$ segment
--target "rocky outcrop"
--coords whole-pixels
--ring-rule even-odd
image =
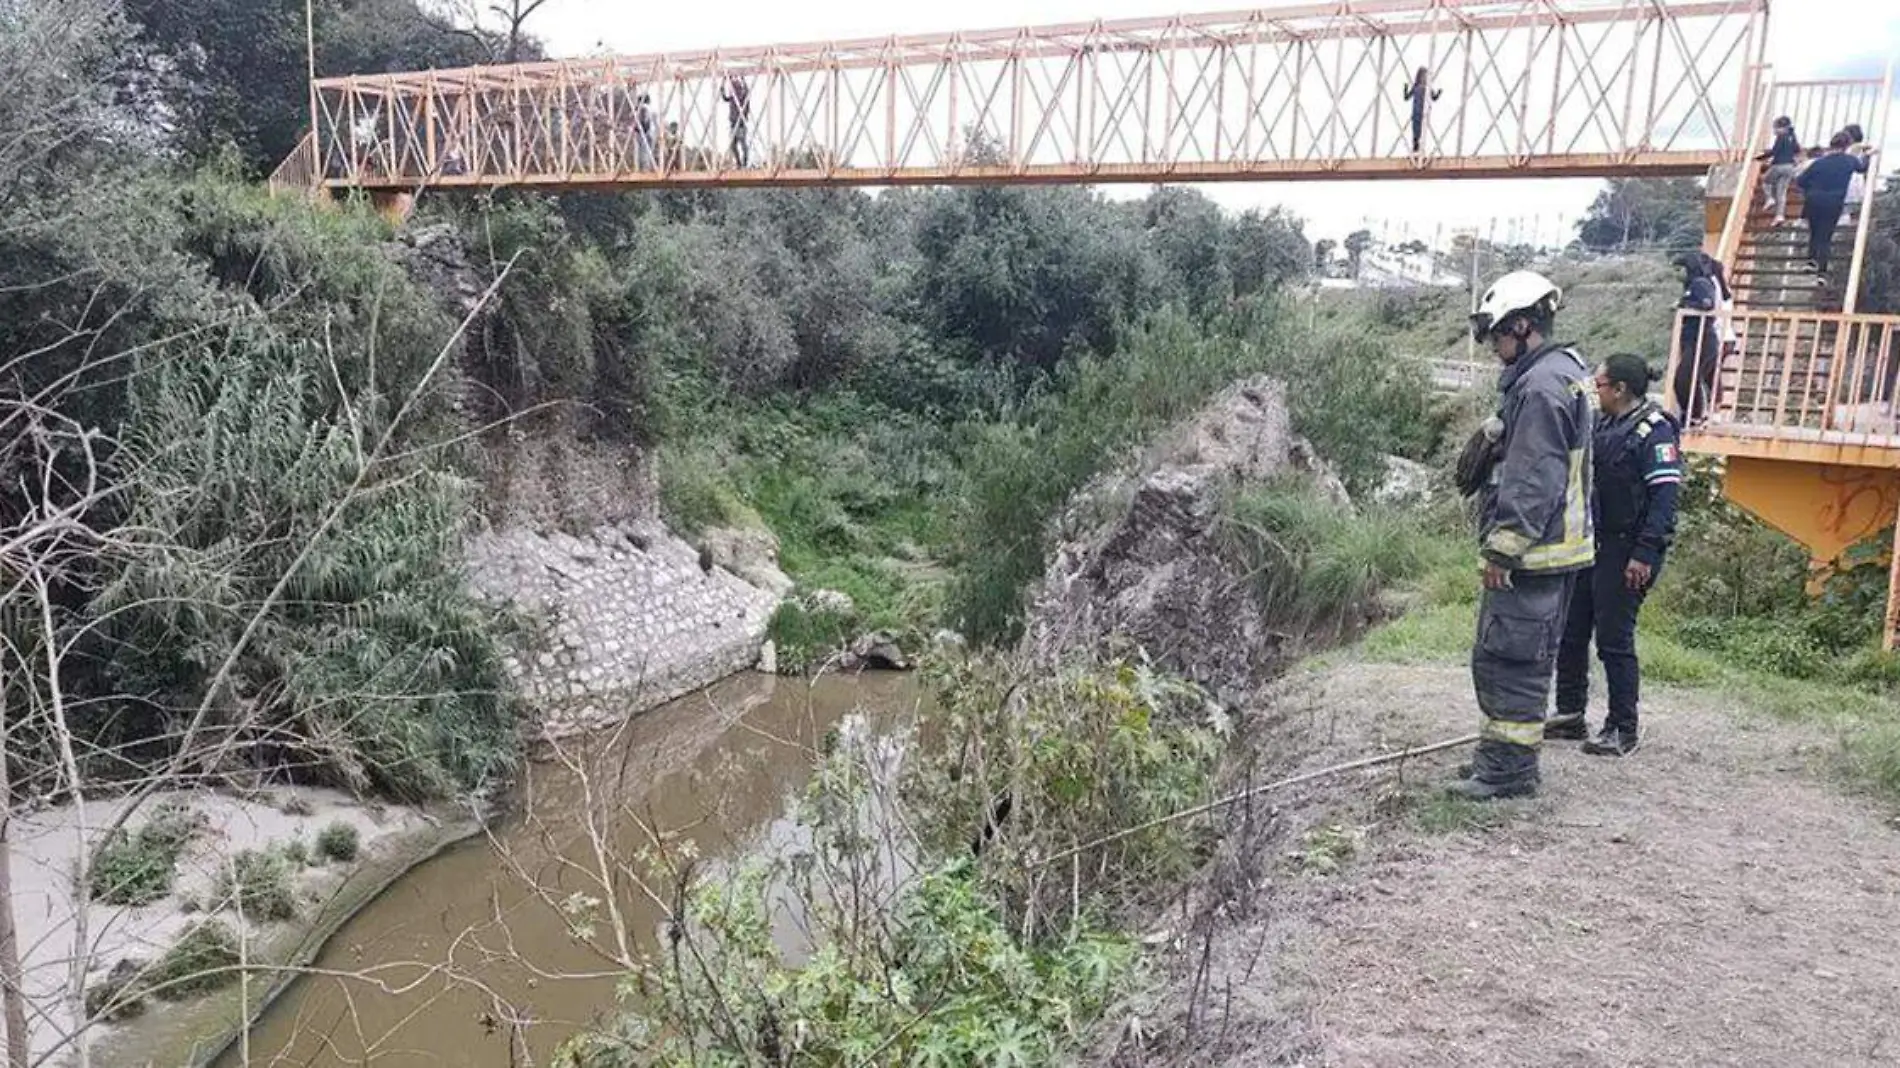
[[[1033,600],[1024,642],[1028,653],[1041,662],[1054,662],[1079,654],[1126,653],[1134,649],[1228,701],[1237,702],[1276,675],[1291,653],[1292,636],[1277,631],[1219,536],[1223,501],[1230,488],[1291,478],[1306,479],[1321,492],[1345,503],[1345,489],[1307,443],[1292,432],[1282,383],[1260,377],[1232,387],[1181,428],[1163,439],[1131,472],[1099,480],[1073,502],[1060,523],[1064,537]]]
[[[758,527],[742,528],[716,528],[703,532],[698,539],[710,565],[722,568],[755,586],[782,598],[790,593],[795,584],[779,567],[779,542],[771,531]]]
[[[1385,461],[1385,477],[1372,494],[1372,500],[1377,504],[1396,507],[1415,505],[1430,505],[1437,497],[1437,476],[1431,468],[1423,464],[1397,456],[1386,456]]]
[[[486,600],[522,611],[531,621],[528,634],[508,666],[522,691],[542,714],[541,734],[557,737],[598,729],[757,665],[779,595],[745,581],[655,522],[600,527],[585,537],[517,529],[480,534],[468,547],[469,582]]]
[[[894,636],[884,632],[873,632],[861,636],[840,652],[838,670],[909,671],[913,666]]]

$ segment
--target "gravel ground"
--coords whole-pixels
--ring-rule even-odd
[[[1718,695],[1660,689],[1648,703],[1645,748],[1625,761],[1586,757],[1569,744],[1549,747],[1541,797],[1489,808],[1443,802],[1430,787],[1449,776],[1458,754],[1342,778],[1253,817],[1261,832],[1229,834],[1254,854],[1197,894],[1200,920],[1175,939],[1170,979],[1132,1004],[1099,1059],[1121,1064],[1370,1066],[1883,1065],[1900,1064],[1900,974],[1900,827],[1877,805],[1848,795],[1818,772],[1831,743],[1823,734],[1737,711]],[[1253,745],[1278,747],[1272,769],[1302,770],[1470,732],[1477,719],[1466,672],[1455,666],[1394,666],[1350,663],[1299,676],[1279,687],[1272,721],[1254,729]]]

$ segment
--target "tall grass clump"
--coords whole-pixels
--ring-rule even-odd
[[[1455,552],[1449,537],[1414,513],[1376,506],[1357,509],[1329,498],[1306,482],[1284,482],[1233,493],[1227,501],[1222,530],[1231,551],[1248,574],[1269,617],[1283,622],[1295,633],[1336,636],[1363,624],[1382,590],[1419,578]]]
[[[116,751],[156,756],[181,738],[180,726],[210,704],[192,746],[229,747],[309,780],[414,799],[476,789],[506,769],[515,753],[515,710],[495,639],[499,621],[464,589],[458,561],[474,508],[474,486],[456,469],[454,451],[436,447],[455,422],[456,364],[442,358],[456,325],[373,239],[387,228],[358,212],[320,212],[275,201],[222,180],[207,178],[186,185],[178,243],[209,263],[225,311],[222,325],[151,350],[126,388],[117,462],[125,524],[140,533],[139,550],[110,557],[91,606],[113,643],[107,671],[112,692],[141,695],[96,741],[143,743]],[[208,692],[227,661],[223,692]]]

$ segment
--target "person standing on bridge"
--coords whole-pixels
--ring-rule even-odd
[[[1545,728],[1546,739],[1584,740],[1583,752],[1593,755],[1625,756],[1638,746],[1640,668],[1634,641],[1639,611],[1658,576],[1675,533],[1678,497],[1685,473],[1676,424],[1647,394],[1655,375],[1639,356],[1617,353],[1595,373],[1595,387],[1601,411],[1594,433],[1593,452],[1596,559],[1592,569],[1576,574],[1556,670],[1556,714]],[[1608,716],[1598,736],[1589,740],[1585,716],[1589,689],[1589,652],[1593,634],[1608,686]]]
[[[1815,273],[1817,284],[1826,285],[1830,265],[1832,242],[1846,204],[1853,177],[1868,171],[1870,150],[1848,151],[1854,143],[1851,134],[1844,131],[1831,138],[1828,153],[1810,164],[1795,180],[1805,197],[1804,216],[1809,226],[1809,269]]]
[[[657,123],[652,107],[650,94],[643,91],[638,95],[634,117],[636,154],[636,165],[639,170],[645,171],[654,169],[656,162]]]
[[[1539,757],[1556,658],[1575,573],[1589,569],[1594,560],[1590,472],[1596,403],[1587,366],[1572,347],[1549,341],[1562,291],[1539,273],[1519,270],[1501,277],[1484,296],[1471,320],[1473,337],[1491,344],[1502,365],[1499,411],[1460,459],[1460,490],[1479,494],[1483,589],[1471,662],[1476,699],[1483,716],[1481,737],[1468,777],[1450,786],[1451,793],[1477,801],[1535,794],[1540,782]]]
[[[1429,88],[1430,72],[1427,66],[1419,66],[1412,82],[1404,88],[1403,97],[1411,103],[1412,155],[1419,155],[1422,150],[1422,141],[1430,102],[1436,102],[1442,95],[1442,91]]]
[[[721,99],[728,104],[732,156],[737,167],[743,169],[749,165],[748,132],[750,112],[749,103],[749,88],[739,76],[731,75],[721,91]]]

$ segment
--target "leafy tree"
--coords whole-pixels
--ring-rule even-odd
[[[1703,236],[1703,189],[1697,180],[1689,178],[1653,179],[1611,178],[1579,222],[1579,238],[1588,249],[1600,252],[1629,249],[1633,247],[1684,250],[1699,247]]]
[[[1159,283],[1158,269],[1144,248],[1141,234],[1098,198],[1079,189],[961,188],[931,202],[919,224],[916,298],[926,328],[971,356],[995,360],[1026,370],[1049,371],[1072,349],[1109,350],[1136,309],[1150,303]]]
[[[1874,199],[1872,230],[1863,266],[1862,286],[1857,306],[1862,312],[1892,314],[1900,312],[1900,174],[1889,175],[1884,186]]]
[[[1275,290],[1286,282],[1306,277],[1314,255],[1299,221],[1279,208],[1263,213],[1251,209],[1234,220],[1226,232],[1228,268],[1236,297],[1244,298]]]
[[[1369,230],[1360,229],[1348,235],[1344,245],[1348,258],[1352,277],[1358,278],[1361,271],[1363,255],[1374,243],[1373,236]]]
[[[1328,238],[1315,242],[1313,247],[1315,268],[1323,274],[1332,261],[1333,255],[1338,247],[1338,241]]]
[[[141,68],[127,83],[154,86],[162,102],[162,121],[186,157],[203,162],[232,147],[246,171],[259,175],[277,166],[309,128],[308,46],[304,0],[125,0],[125,13],[138,31],[133,56]],[[484,32],[425,17],[416,0],[315,0],[318,73],[366,73],[462,65],[491,59],[495,50]]]
[[[1148,238],[1169,278],[1170,295],[1201,315],[1224,305],[1234,289],[1224,247],[1226,224],[1217,205],[1198,191],[1177,185],[1157,188],[1143,205]]]

